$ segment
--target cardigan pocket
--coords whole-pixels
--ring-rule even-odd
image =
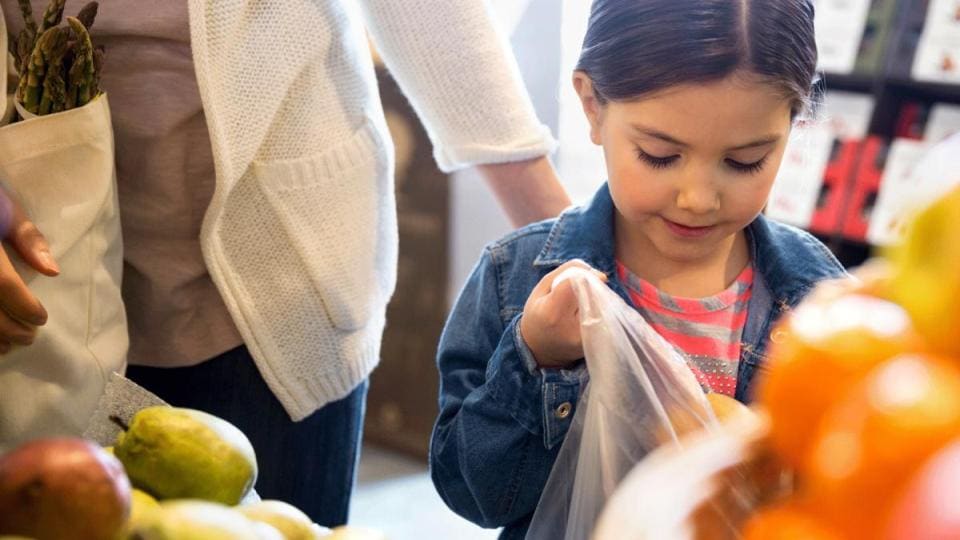
[[[292,160],[253,163],[253,173],[302,261],[333,325],[342,330],[351,331],[363,328],[374,315],[383,311],[395,286],[398,236],[392,173],[392,153],[374,123],[367,121],[341,144],[318,154]]]

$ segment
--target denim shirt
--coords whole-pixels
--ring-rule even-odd
[[[529,225],[488,246],[461,292],[441,336],[437,360],[441,378],[438,416],[430,443],[430,474],[443,501],[458,514],[483,527],[505,527],[500,538],[523,539],[587,379],[583,361],[568,369],[539,369],[517,328],[527,298],[540,279],[565,262],[578,258],[607,274],[609,286],[630,305],[629,297],[615,270],[613,221],[614,209],[608,186],[604,183],[587,206],[566,210],[559,218]],[[847,275],[841,265],[826,247],[808,233],[759,217],[748,226],[755,277],[742,340],[736,394],[738,400],[749,402],[756,372],[764,370],[764,353],[773,322],[801,300],[818,281]]]

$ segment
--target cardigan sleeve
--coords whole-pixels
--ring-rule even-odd
[[[546,155],[554,150],[557,144],[547,127],[538,120],[506,38],[496,27],[485,0],[361,0],[366,23],[381,56],[424,124],[434,147],[434,156],[441,169],[447,172],[473,165],[517,161]]]

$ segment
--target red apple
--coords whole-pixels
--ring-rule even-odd
[[[78,438],[51,438],[28,442],[0,457],[0,534],[27,536],[39,540],[113,540],[125,522],[130,510],[130,483],[119,461],[94,443]]]

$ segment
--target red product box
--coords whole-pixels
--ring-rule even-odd
[[[835,142],[831,157],[824,172],[824,181],[818,198],[817,205],[810,222],[809,230],[815,233],[828,236],[841,231],[841,220],[857,160],[857,157],[862,141],[857,140],[839,141]]]
[[[875,205],[880,186],[889,149],[889,142],[880,137],[870,136],[863,142],[860,158],[853,180],[849,201],[843,214],[841,234],[845,237],[852,240],[865,242],[871,213]]]

